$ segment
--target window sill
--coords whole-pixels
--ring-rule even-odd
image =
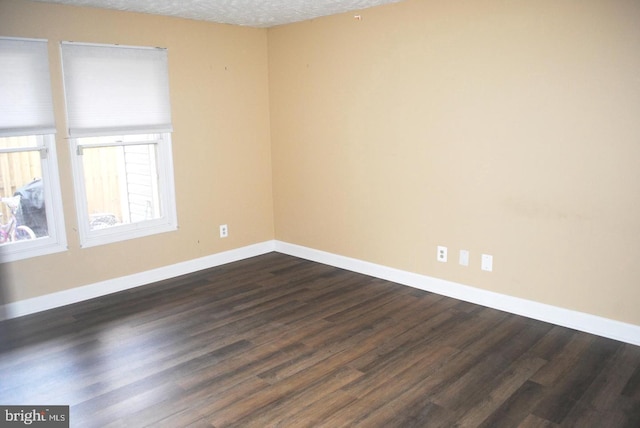
[[[144,222],[110,227],[105,229],[88,232],[86,236],[81,241],[81,247],[86,248],[114,243],[153,235],[163,233],[177,231],[177,224],[170,222],[157,223],[153,222]]]
[[[0,264],[3,263],[12,262],[26,259],[36,257],[53,254],[69,250],[66,245],[66,244],[58,242],[51,238],[39,238],[32,242],[28,241],[8,245],[0,248]]]

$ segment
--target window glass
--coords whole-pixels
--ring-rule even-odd
[[[46,219],[46,210],[42,177],[42,169],[40,151],[7,151],[6,149],[12,149],[36,147],[35,143],[36,137],[12,137],[10,138],[0,138],[0,149],[5,149],[0,155],[0,197],[2,203],[0,207],[0,243],[7,244],[21,240],[48,236],[48,227]]]
[[[160,137],[156,135],[142,135],[138,136],[108,137],[93,137],[77,139],[81,148],[89,226],[90,230],[156,219],[162,216],[158,177],[158,162],[156,146]]]

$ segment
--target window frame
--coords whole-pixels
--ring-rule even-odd
[[[44,198],[47,217],[48,236],[29,240],[15,242],[0,246],[0,263],[10,262],[66,251],[67,247],[66,234],[63,213],[62,197],[60,187],[55,138],[53,134],[35,135],[39,143],[37,148],[27,148],[17,151],[40,151]],[[16,152],[16,149],[0,149],[0,153]]]
[[[88,210],[87,191],[86,192],[84,165],[82,159],[83,148],[102,147],[101,145],[81,144],[82,137],[70,138],[73,175],[77,216],[78,220],[78,230],[80,237],[80,246],[85,248],[113,243],[178,230],[175,197],[174,175],[172,153],[171,133],[166,133],[158,133],[158,140],[148,142],[156,145],[158,189],[161,216],[153,219],[117,225],[94,230],[90,230],[90,214]],[[117,146],[138,145],[141,143],[131,143],[123,142]]]
[[[169,89],[168,61],[167,48],[61,41],[60,46],[63,84],[65,88],[65,106],[72,170],[80,246],[84,248],[113,243],[178,230],[173,163],[171,109]],[[160,217],[156,218],[91,230],[91,214],[89,210],[82,152],[84,145],[82,139],[88,137],[106,137],[131,136],[141,134],[152,134],[160,136],[156,148],[158,194],[160,201]],[[108,67],[103,61],[115,60]],[[144,82],[135,76],[145,75]],[[126,147],[127,143],[123,137],[121,145]],[[98,146],[87,143],[87,147]]]

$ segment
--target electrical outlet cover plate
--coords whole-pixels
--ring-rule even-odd
[[[447,262],[447,247],[442,246],[438,246],[437,249],[437,261],[442,262]]]
[[[492,255],[482,254],[481,269],[484,271],[492,271],[493,262],[493,258]]]
[[[219,228],[219,233],[221,238],[224,238],[228,236],[228,227],[225,223],[225,225],[220,225]]]
[[[469,264],[469,251],[467,250],[460,250],[459,257],[459,264],[463,266],[468,266]]]

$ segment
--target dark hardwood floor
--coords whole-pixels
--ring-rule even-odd
[[[270,254],[58,309],[0,323],[0,404],[70,404],[72,427],[211,427],[452,427],[640,427],[640,347],[614,341],[425,292],[362,275],[276,253]]]

